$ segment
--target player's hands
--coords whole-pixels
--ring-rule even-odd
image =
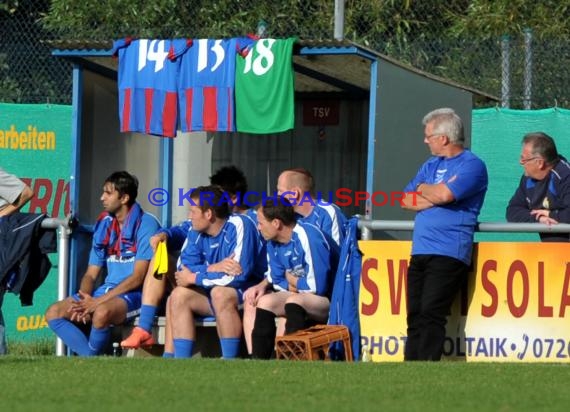
[[[238,276],[243,273],[242,267],[241,267],[240,263],[235,260],[234,259],[235,254],[233,254],[219,262],[209,265],[207,269],[208,272],[222,272],[227,274],[231,276]]]
[[[294,293],[298,292],[297,287],[298,277],[294,275],[289,271],[286,271],[285,274],[287,280],[289,284],[289,291]]]
[[[71,314],[71,320],[73,321],[85,323],[90,322],[92,314],[95,310],[99,303],[97,299],[92,297],[91,295],[80,290],[78,293],[81,300],[72,302],[69,311]]]
[[[156,251],[158,244],[162,241],[166,242],[168,240],[168,236],[165,232],[161,232],[152,236],[149,241],[151,247],[153,251]]]
[[[259,284],[249,288],[245,291],[243,296],[244,300],[244,301],[253,306],[256,306],[258,301],[260,297],[266,294],[267,292],[266,288],[264,284]]]
[[[550,210],[544,209],[535,209],[530,212],[531,216],[534,216],[537,221],[537,222],[549,225],[558,224],[559,222],[549,216],[550,214]]]
[[[79,312],[72,312],[71,315],[70,319],[71,321],[85,324],[90,323],[92,318],[90,314],[81,315]]]
[[[196,274],[183,265],[182,265],[180,270],[174,273],[176,284],[177,286],[186,287],[196,284]]]

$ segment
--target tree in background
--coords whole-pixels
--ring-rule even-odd
[[[570,108],[570,95],[568,91],[570,83],[570,74],[567,69],[570,63],[570,50],[568,43],[570,36],[570,0],[471,0],[466,13],[453,15],[454,23],[449,32],[451,36],[457,39],[473,38],[482,43],[496,43],[498,48],[500,39],[506,34],[510,38],[512,54],[511,59],[512,63],[511,82],[514,107],[521,107],[523,95],[524,61],[524,32],[529,28],[532,32],[532,84],[532,96],[533,108],[551,107],[556,104]],[[492,64],[498,65],[501,60],[485,59],[471,62],[472,66],[488,66]],[[492,85],[495,90],[499,90],[500,76],[496,85]],[[468,59],[473,56],[465,55]],[[492,84],[492,79],[487,80]]]
[[[533,33],[533,107],[551,107],[556,99],[559,105],[570,107],[570,99],[567,92],[570,76],[566,69],[569,57],[567,46],[570,29],[570,0],[416,0],[345,0],[345,37],[425,71],[498,95],[501,89],[501,37],[508,33],[511,39],[513,108],[522,105],[523,31],[529,27]],[[87,41],[100,40],[106,41],[127,36],[153,38],[192,37],[230,37],[255,32],[260,19],[268,22],[269,36],[278,37],[296,36],[304,40],[333,40],[334,0],[288,0],[270,1],[248,0],[87,0],[74,2],[66,0],[5,0],[0,3],[0,32],[3,43],[0,48],[0,100],[6,100],[6,95],[24,96],[33,93],[49,95],[62,89],[61,82],[55,79],[62,70],[43,75],[40,71],[51,64],[44,59],[58,60],[33,50],[32,46],[47,38]],[[44,84],[26,91],[22,79],[31,79]],[[22,68],[34,59],[32,69]]]
[[[158,0],[151,2],[140,0],[109,0],[101,3],[89,1],[79,2],[71,2],[64,0],[52,0],[49,13],[44,20],[46,27],[56,31],[65,38],[74,39],[108,40],[127,36],[163,38],[174,37],[223,37],[243,35],[256,31],[258,22],[263,19],[268,22],[272,35],[277,36],[293,35],[304,38],[332,38],[334,8],[329,0],[283,0],[271,2],[265,2],[253,0],[193,0],[189,1],[173,0]]]

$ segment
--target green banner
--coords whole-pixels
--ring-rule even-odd
[[[53,217],[64,217],[69,211],[69,187],[71,152],[71,125],[72,107],[59,105],[0,104],[0,165],[7,171],[17,176],[28,184],[36,195],[22,210],[24,212],[45,213]],[[34,295],[34,305],[29,307],[22,307],[18,296],[7,293],[2,308],[6,325],[7,341],[36,339],[42,337],[54,336],[47,327],[44,316],[47,306],[57,300],[57,253],[49,256],[53,266],[46,280]]]

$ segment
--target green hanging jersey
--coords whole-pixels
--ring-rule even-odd
[[[235,98],[236,108],[236,126],[238,132],[265,134],[280,132],[294,128],[294,74],[292,66],[292,50],[296,37],[287,39],[259,39],[244,58],[240,54],[236,58]]]

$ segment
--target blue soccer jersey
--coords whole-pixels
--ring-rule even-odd
[[[153,256],[153,251],[149,244],[150,237],[156,233],[160,228],[160,224],[157,218],[151,214],[145,212],[141,218],[140,224],[136,233],[135,251],[126,251],[119,256],[106,253],[103,255],[92,246],[89,258],[89,265],[94,265],[107,268],[107,275],[102,286],[113,288],[118,285],[133,273],[136,261],[141,260],[150,261]],[[99,233],[94,233],[95,239]],[[96,230],[102,230],[101,228]]]
[[[338,248],[334,243],[331,245],[320,230],[314,225],[298,221],[293,231],[291,240],[285,244],[274,241],[267,241],[267,252],[269,267],[267,278],[276,290],[289,290],[289,284],[284,273],[289,272],[298,277],[297,289],[299,293],[312,293],[322,296],[329,296],[332,288],[332,284],[338,260]]]
[[[182,56],[178,85],[180,108],[181,130],[185,132],[198,131],[235,131],[235,102],[234,98],[235,80],[235,62],[237,53],[253,41],[246,38],[222,39],[224,40],[200,39],[194,40],[192,48]]]
[[[477,221],[484,199],[488,183],[487,169],[483,161],[467,149],[458,155],[450,158],[444,157],[432,157],[423,164],[416,175],[405,188],[404,192],[414,192],[420,183],[432,184],[445,183],[454,196],[455,201],[442,205],[437,205],[420,211],[416,214],[413,238],[412,255],[429,254],[448,256],[462,261],[469,265],[471,261],[473,237]]]
[[[113,53],[118,55],[119,61],[118,76],[119,98],[119,115],[122,132],[137,132],[175,138],[177,129],[178,109],[177,81],[180,67],[178,56],[184,53],[191,43],[184,39],[170,40],[152,40],[144,39],[132,41],[128,39],[114,41]]]
[[[176,225],[166,228],[161,229],[158,233],[165,233],[168,237],[167,245],[169,251],[180,251],[183,247],[187,238],[188,233],[191,228],[191,220],[185,220]]]
[[[266,256],[259,242],[259,234],[252,220],[245,216],[234,214],[229,217],[219,233],[215,237],[191,229],[188,233],[187,239],[183,248],[177,266],[183,265],[196,274],[196,284],[208,289],[217,286],[226,286],[243,289],[259,281],[263,277],[263,272],[257,274],[255,270],[264,270],[259,268],[258,259],[265,260]],[[240,276],[231,276],[221,272],[208,272],[207,267],[233,255],[233,259],[240,263],[243,271]]]
[[[346,218],[338,206],[334,204],[321,204],[316,200],[312,200],[314,203],[314,207],[312,211],[308,216],[299,218],[301,221],[314,224],[316,226],[322,231],[330,236],[338,246],[340,246],[344,237],[344,230],[346,222]]]

